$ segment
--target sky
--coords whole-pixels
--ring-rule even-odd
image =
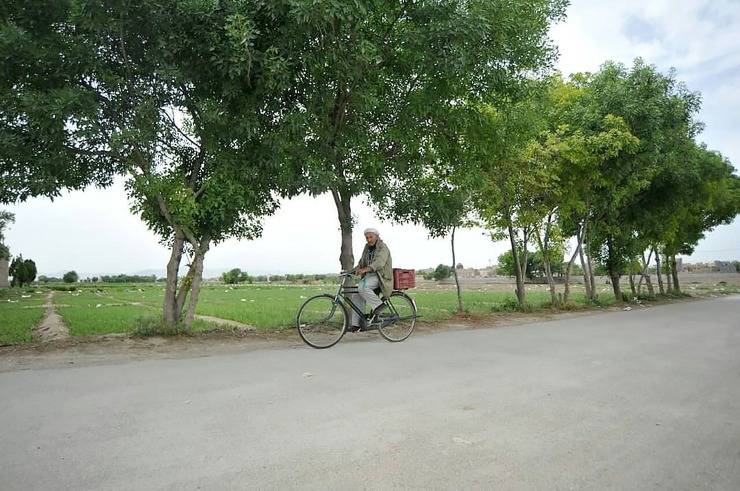
[[[565,21],[552,27],[549,35],[561,53],[556,67],[566,76],[576,72],[596,72],[607,59],[630,66],[638,56],[664,73],[675,67],[677,79],[702,95],[702,109],[697,118],[707,126],[698,139],[724,155],[740,170],[740,138],[736,138],[740,122],[740,33],[740,0],[621,0],[572,0]],[[163,276],[170,253],[132,212],[120,179],[105,191],[93,188],[65,194],[54,200],[38,198],[4,208],[17,216],[4,235],[12,254],[35,260],[40,275],[59,276],[74,269],[82,278],[104,275],[131,274],[153,274]],[[262,238],[252,241],[227,241],[211,248],[205,258],[204,276],[211,277],[236,267],[251,274],[330,273],[339,270],[340,237],[336,209],[329,194],[313,198],[302,196],[283,203],[277,213],[265,220]],[[425,228],[380,222],[359,197],[352,204],[356,220],[354,250],[357,255],[364,244],[362,229],[375,226],[392,251],[394,266],[418,270],[452,263],[450,239],[429,239]],[[466,267],[482,268],[496,264],[498,256],[508,250],[508,242],[492,242],[484,230],[458,230],[455,243],[456,261]],[[715,229],[699,243],[694,254],[683,259],[690,263],[740,259],[740,219]]]

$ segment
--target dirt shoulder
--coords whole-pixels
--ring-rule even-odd
[[[190,358],[245,352],[266,349],[311,349],[302,342],[294,329],[272,332],[264,332],[230,329],[185,336],[140,338],[127,335],[110,335],[84,339],[64,337],[51,341],[34,343],[26,345],[0,347],[0,372],[23,370],[127,363],[135,360]],[[459,315],[444,321],[419,323],[413,337],[422,336],[441,331],[493,328],[585,316],[626,309],[640,309],[668,303],[701,300],[709,296],[696,296],[648,303],[633,304],[617,307],[572,311],[541,311],[530,313],[511,312],[486,315]],[[383,341],[377,332],[348,333],[341,342]]]

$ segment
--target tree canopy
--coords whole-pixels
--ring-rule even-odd
[[[63,188],[78,188],[91,184],[107,186],[115,174],[126,174],[128,194],[135,200],[133,208],[171,250],[164,307],[164,322],[177,323],[189,295],[185,327],[192,323],[205,255],[211,246],[231,237],[251,239],[260,235],[262,217],[275,211],[277,195],[286,194],[297,185],[280,159],[280,139],[274,138],[287,88],[295,85],[280,50],[291,36],[287,3],[229,1],[93,2],[70,0],[37,3],[31,8],[21,2],[2,6],[2,46],[4,78],[0,87],[0,102],[4,106],[0,128],[2,178],[0,200],[11,201],[39,195],[53,197]],[[191,257],[186,278],[177,285],[183,253]]]
[[[387,205],[384,197],[414,190],[409,181],[421,181],[439,161],[436,155],[445,139],[454,145],[456,125],[465,123],[470,115],[475,113],[477,101],[501,99],[513,96],[526,76],[548,69],[556,53],[546,36],[550,24],[562,18],[567,2],[562,0],[477,0],[466,2],[337,2],[306,5],[296,25],[297,37],[311,40],[300,63],[302,74],[300,82],[291,93],[291,119],[305,145],[296,149],[295,157],[303,167],[304,189],[311,194],[331,193],[336,203],[342,241],[340,262],[343,269],[353,266],[351,200],[361,195],[377,206]]]
[[[591,258],[607,267],[618,298],[620,274],[647,248],[671,257],[691,250],[707,230],[735,218],[740,210],[740,185],[728,159],[698,143],[700,95],[688,90],[670,70],[666,75],[639,59],[630,67],[606,61],[597,73],[575,74],[567,81],[550,72],[557,52],[546,35],[550,26],[564,17],[567,0],[374,1],[254,0],[107,0],[28,0],[0,5],[0,67],[0,204],[21,201],[33,196],[56,197],[61,190],[110,185],[115,175],[124,175],[134,210],[170,249],[163,317],[166,323],[192,324],[206,255],[211,247],[229,238],[250,239],[260,237],[262,219],[275,211],[280,199],[301,193],[333,195],[341,237],[340,266],[348,269],[354,265],[352,200],[362,196],[386,219],[424,224],[432,236],[443,236],[479,218],[496,238],[509,237],[521,306],[531,245],[536,244],[547,276],[569,237],[576,237],[586,276],[591,275]],[[10,218],[0,215],[0,257],[10,257],[1,232]]]

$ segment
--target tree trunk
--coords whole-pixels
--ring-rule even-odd
[[[196,248],[191,268],[192,274],[191,276],[192,280],[189,303],[182,328],[187,332],[191,329],[195,316],[196,307],[201,289],[203,268],[204,266],[204,257],[210,247],[210,235],[205,234]]]
[[[646,285],[648,289],[648,295],[651,297],[655,297],[655,292],[651,277],[649,273],[645,276]]]
[[[621,292],[620,280],[621,276],[619,273],[615,273],[611,271],[609,273],[610,281],[612,282],[612,286],[616,301],[616,302],[620,303],[624,303],[624,299]]]
[[[633,298],[638,298],[637,286],[635,282],[635,275],[634,264],[630,264],[630,271],[628,280],[629,280],[630,287]]]
[[[456,263],[455,244],[455,235],[456,227],[452,227],[451,240],[452,264],[452,268],[456,286],[458,302],[458,312],[462,313],[465,310],[461,292],[461,288],[457,271]]]
[[[181,309],[179,307],[177,299],[178,287],[178,274],[183,252],[184,241],[184,237],[177,235],[174,239],[166,271],[167,276],[163,304],[163,320],[165,324],[171,325],[175,325],[179,322]]]
[[[585,256],[586,256],[586,265],[588,273],[589,281],[591,288],[591,300],[596,302],[598,295],[596,284],[595,276],[592,265],[592,259],[590,253],[587,248]]]
[[[655,295],[654,289],[649,271],[649,266],[651,258],[653,253],[653,249],[651,249],[646,260],[643,252],[642,265],[641,263],[642,268],[641,275],[638,286],[638,294],[641,294],[641,287],[643,280],[644,280],[648,290],[648,295],[653,298]]]
[[[549,239],[550,216],[547,224],[544,238],[540,237],[539,231],[536,235],[539,247],[542,254],[543,263],[551,297],[551,305],[558,305],[558,302],[556,288],[553,276],[549,252],[549,248],[547,246]]]
[[[595,279],[591,265],[591,259],[589,251],[589,242],[588,238],[589,230],[589,219],[586,214],[582,228],[582,238],[580,242],[580,258],[583,271],[584,284],[588,300],[595,301],[597,297]]]
[[[579,231],[577,235],[577,246],[567,265],[565,273],[564,297],[563,304],[567,306],[569,302],[570,288],[570,277],[573,265],[577,256],[578,256],[581,250],[582,238]]]
[[[675,255],[671,255],[671,267],[674,290],[678,293],[681,292],[678,275],[677,267],[677,263]]]
[[[672,265],[670,259],[667,254],[664,258],[664,265],[666,269],[666,290],[668,294],[673,294],[673,285],[671,280],[672,270]]]
[[[623,303],[624,299],[621,290],[620,282],[621,274],[615,264],[616,261],[613,257],[613,252],[611,236],[607,236],[607,255],[608,253],[607,265],[608,273],[611,281],[616,302]]]
[[[661,262],[660,255],[657,249],[654,249],[656,264],[656,269],[657,279],[659,287],[659,292],[661,295],[665,295],[665,289],[663,281],[662,272],[662,266]]]
[[[339,259],[342,270],[349,270],[353,268],[355,263],[354,258],[352,236],[353,227],[351,209],[351,197],[347,195],[349,193],[342,193],[333,189],[332,194],[336,206],[340,225],[341,241],[341,247]]]
[[[519,305],[523,310],[526,304],[524,284],[524,276],[523,269],[520,263],[518,249],[516,242],[515,232],[512,226],[510,224],[508,227],[509,236],[513,255],[513,260],[515,267],[516,289],[516,294]]]

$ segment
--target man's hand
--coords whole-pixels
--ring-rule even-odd
[[[356,274],[359,275],[364,275],[364,274],[372,272],[372,269],[369,267],[363,267],[365,268],[360,268],[356,270]]]

